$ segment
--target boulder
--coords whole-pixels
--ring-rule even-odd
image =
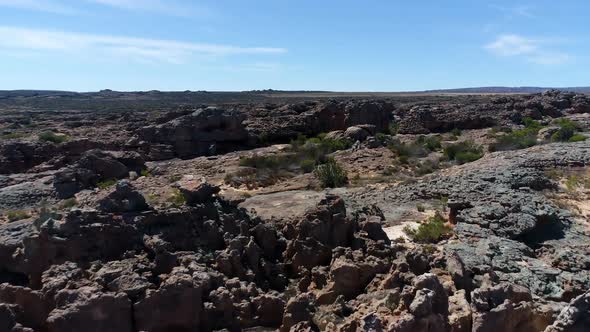
[[[147,210],[149,207],[146,202],[144,197],[140,192],[136,190],[128,180],[120,180],[116,185],[114,190],[97,202],[97,207],[99,211],[111,213],[118,213],[139,212]]]
[[[84,288],[74,290],[64,289],[56,294],[56,300],[57,306],[49,315],[47,322],[47,327],[49,332],[70,331],[107,331],[128,332],[132,331],[132,314],[131,303],[125,294],[106,294],[92,288]]]
[[[142,300],[135,304],[133,312],[136,329],[143,331],[163,332],[173,330],[198,330],[202,319],[203,303],[202,299],[203,287],[199,280],[193,280],[192,276],[184,274],[174,274],[166,278],[157,290],[150,290]]]
[[[183,180],[179,181],[177,185],[179,190],[184,196],[188,205],[194,205],[206,202],[211,200],[221,189],[217,186],[212,185],[204,181],[191,179],[189,180]]]
[[[555,321],[545,329],[545,332],[580,332],[587,331],[590,326],[590,292],[586,292],[571,301],[561,312]]]

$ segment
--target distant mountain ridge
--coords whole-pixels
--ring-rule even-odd
[[[467,88],[447,89],[443,89],[420,91],[418,92],[429,93],[532,93],[541,93],[550,90],[556,90],[572,92],[583,93],[590,93],[590,87],[565,87],[561,88],[547,87],[505,87],[500,86],[496,87],[479,87]]]
[[[171,96],[209,94],[247,94],[252,95],[293,94],[304,93],[308,94],[333,93],[353,94],[358,93],[370,93],[368,92],[347,92],[311,90],[275,90],[271,89],[263,90],[239,91],[160,91],[156,90],[146,91],[116,91],[107,89],[95,92],[82,92],[51,90],[26,90],[0,90],[0,98],[8,98],[55,97],[100,97],[135,96],[155,96],[163,94]],[[373,93],[394,94],[405,94],[409,93],[416,94],[458,93],[465,94],[488,94],[519,93],[526,94],[541,93],[550,90],[556,90],[583,93],[590,93],[590,87],[564,87],[560,88],[550,87],[515,87],[493,86],[491,87],[478,87],[447,89],[439,89],[418,91],[388,92],[375,92]]]

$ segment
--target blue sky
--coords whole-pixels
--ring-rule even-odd
[[[48,89],[91,91],[109,88],[116,90],[241,90],[261,89],[357,91],[403,91],[480,86],[590,86],[590,25],[588,21],[590,0],[489,1],[461,0],[431,1],[361,0],[227,0],[205,1],[159,0],[0,0],[0,89]]]

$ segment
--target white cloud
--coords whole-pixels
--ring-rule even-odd
[[[491,8],[498,10],[504,13],[506,17],[510,19],[518,17],[523,18],[521,17],[530,18],[535,18],[535,15],[533,13],[533,7],[524,5],[508,6],[494,5],[490,5]]]
[[[501,35],[493,42],[485,46],[485,48],[498,55],[503,56],[512,56],[526,54],[530,54],[537,51],[538,47],[538,41],[531,39],[526,38],[516,35]]]
[[[5,7],[28,10],[45,12],[57,14],[74,15],[81,12],[74,8],[64,5],[58,2],[46,0],[0,0],[0,7]]]
[[[499,35],[496,40],[484,46],[485,49],[498,56],[507,57],[522,57],[529,62],[544,65],[552,65],[561,64],[569,61],[572,58],[568,54],[547,50],[547,46],[556,40],[529,38],[514,34]]]
[[[204,7],[199,7],[195,5],[187,5],[174,1],[169,0],[165,1],[159,0],[85,0],[88,2],[112,7],[120,9],[135,11],[144,11],[176,16],[182,16],[207,15],[212,14],[210,10]]]
[[[196,57],[206,57],[215,58],[221,56],[279,54],[287,52],[285,48],[261,47],[246,47],[218,44],[194,43],[171,40],[163,40],[104,35],[86,34],[49,30],[31,29],[16,27],[0,27],[0,50],[7,51],[21,51],[26,50],[35,51],[42,55],[49,53],[80,55],[98,58],[107,57],[126,60],[134,60],[142,62],[163,62],[175,64],[185,63]]]

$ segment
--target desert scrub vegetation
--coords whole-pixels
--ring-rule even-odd
[[[186,198],[182,192],[178,189],[174,187],[172,191],[166,200],[171,206],[176,207],[180,207],[186,204]]]
[[[587,137],[583,135],[577,133],[580,129],[579,125],[572,121],[568,119],[559,119],[555,122],[560,128],[551,136],[551,140],[555,142],[573,142],[584,141]]]
[[[429,152],[423,145],[417,142],[408,143],[404,143],[396,139],[391,142],[388,147],[391,151],[395,153],[402,163],[406,164],[409,158],[418,158],[427,156]]]
[[[443,154],[448,160],[455,161],[459,164],[462,164],[475,161],[483,157],[483,148],[472,141],[469,140],[447,145],[443,148]]]
[[[152,173],[147,169],[142,169],[140,172],[140,176],[147,177],[151,177],[152,175]]]
[[[567,176],[565,180],[565,185],[569,192],[570,191],[574,191],[580,188],[589,189],[590,189],[590,177],[587,177],[583,175],[573,174],[568,176]]]
[[[318,178],[323,188],[332,188],[341,187],[347,184],[348,182],[347,172],[332,158],[328,158],[328,160],[323,164],[317,166],[314,171],[315,176]]]
[[[490,135],[496,139],[496,142],[490,145],[488,150],[491,152],[498,151],[516,150],[531,147],[537,144],[537,137],[539,130],[544,127],[538,122],[528,117],[523,119],[524,127],[523,129],[513,130],[509,128],[500,128],[498,129],[492,128]]]
[[[76,198],[71,198],[63,201],[58,205],[59,209],[63,210],[67,210],[77,206],[78,202],[77,202]]]
[[[440,212],[437,211],[435,215],[427,219],[425,222],[421,223],[417,229],[414,229],[408,226],[403,229],[406,234],[411,239],[415,242],[424,243],[436,243],[452,235],[452,229],[446,223],[446,221]]]
[[[47,131],[40,133],[38,136],[39,140],[43,141],[50,142],[57,144],[63,143],[69,140],[69,136],[62,134],[58,134],[52,131]]]
[[[20,220],[26,219],[31,217],[31,215],[29,212],[22,210],[10,210],[5,212],[5,216],[8,220],[10,222],[14,222]]]
[[[418,158],[427,156],[431,152],[438,151],[442,148],[441,137],[438,135],[431,136],[419,135],[414,142],[404,143],[397,139],[392,140],[387,147],[399,157],[402,161],[402,163],[406,163],[406,161],[411,158]]]
[[[22,138],[26,136],[28,136],[27,135],[23,133],[14,132],[10,133],[0,134],[0,140],[5,140]]]
[[[330,161],[328,155],[337,151],[350,148],[352,143],[347,140],[328,138],[323,133],[315,137],[311,138],[301,135],[291,142],[291,145],[288,151],[269,155],[254,155],[240,158],[239,165],[243,168],[233,173],[228,173],[225,178],[225,183],[235,187],[244,185],[249,189],[254,189],[261,187],[272,185],[283,179],[290,178],[303,173],[311,173],[318,167]]]
[[[117,183],[117,180],[113,179],[106,179],[108,180],[101,181],[97,183],[97,187],[100,189],[106,189],[113,186]]]

